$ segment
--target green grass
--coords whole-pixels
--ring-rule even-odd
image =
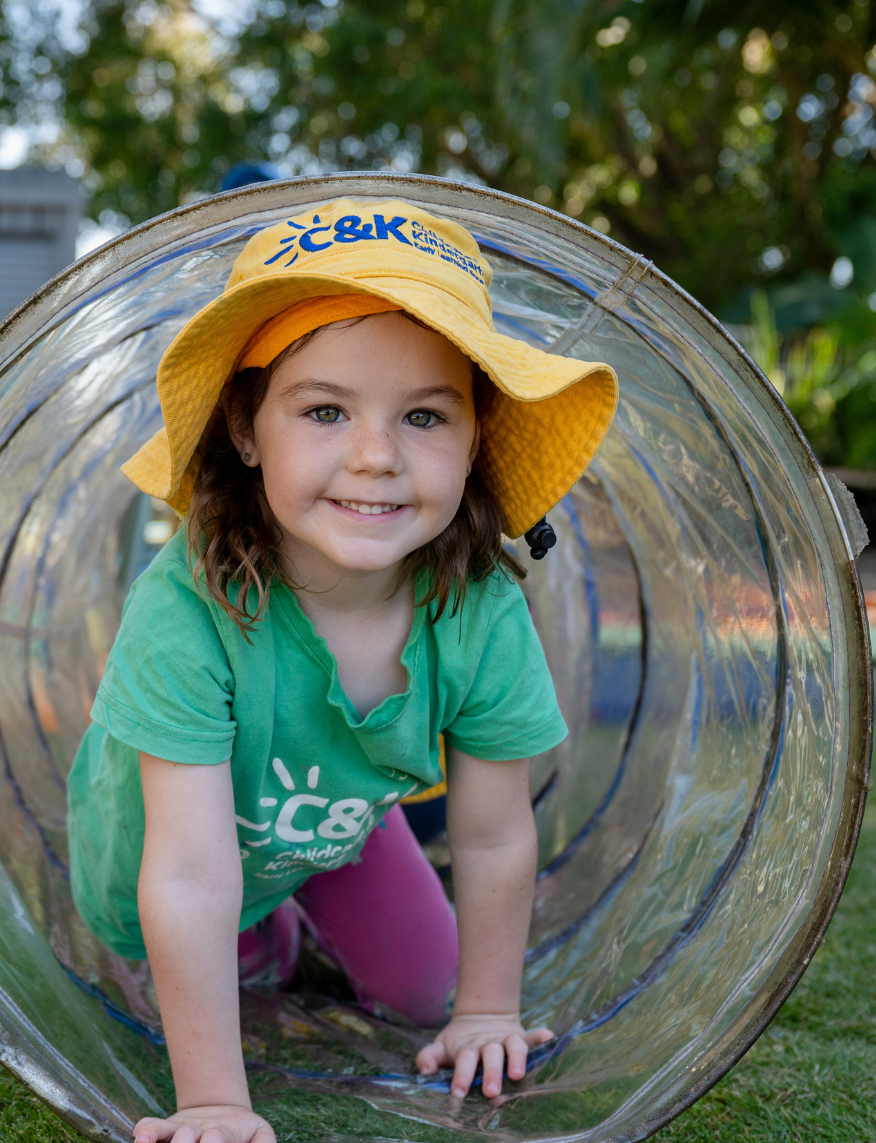
[[[769,1029],[732,1072],[692,1108],[655,1137],[662,1143],[732,1143],[745,1138],[764,1143],[859,1143],[876,1142],[876,864],[876,804],[867,815],[848,884],[824,943],[796,990]],[[74,1143],[78,1137],[10,1075],[0,1068],[0,1143]],[[342,1129],[351,1135],[385,1134],[384,1118],[353,1098]],[[312,1117],[323,1122],[327,1109],[313,1096]],[[330,1117],[336,1131],[338,1110],[335,1104]]]
[[[22,1084],[0,1066],[0,1142],[5,1143],[81,1143],[81,1137],[65,1124],[44,1105]]]
[[[820,1143],[863,1143],[876,1140],[876,900],[876,804],[868,810],[849,880],[823,945],[784,1008],[743,1060],[707,1095],[655,1137],[663,1143],[728,1143],[740,1139],[787,1143],[816,1140]]]

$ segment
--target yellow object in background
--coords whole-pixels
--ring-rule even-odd
[[[440,752],[439,759],[441,768],[444,778],[441,782],[430,788],[417,794],[401,799],[401,805],[416,804],[426,802],[446,795],[447,789],[446,772],[447,774],[445,745],[443,735],[439,735],[439,748]]]

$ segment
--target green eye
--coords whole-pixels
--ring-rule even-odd
[[[327,406],[313,410],[313,414],[318,422],[328,424],[335,423],[340,419],[340,411],[337,407]]]
[[[426,428],[431,427],[435,419],[434,414],[426,410],[417,410],[407,415],[406,420],[414,427],[419,427]]]

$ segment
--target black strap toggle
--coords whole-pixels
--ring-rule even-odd
[[[535,560],[540,560],[546,555],[548,550],[555,546],[557,538],[552,527],[543,516],[524,534],[524,538],[529,546],[531,557]]]

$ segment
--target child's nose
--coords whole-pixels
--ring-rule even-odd
[[[351,435],[350,448],[347,459],[347,468],[353,472],[366,472],[371,475],[397,475],[402,467],[401,451],[395,434],[389,426],[371,423],[362,425]]]

